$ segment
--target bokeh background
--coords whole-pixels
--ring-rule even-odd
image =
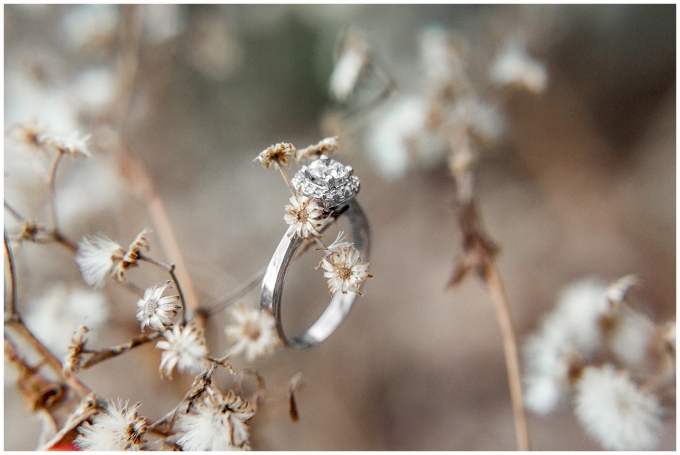
[[[446,289],[461,243],[454,207],[455,186],[444,162],[413,167],[397,178],[387,179],[366,148],[364,125],[375,106],[349,111],[330,99],[328,85],[341,35],[351,28],[361,30],[377,63],[395,82],[391,97],[422,86],[418,38],[423,29],[438,24],[466,42],[469,72],[482,81],[494,57],[514,36],[523,38],[531,55],[546,64],[550,81],[542,94],[508,90],[498,103],[505,119],[502,140],[478,154],[476,196],[485,227],[502,249],[499,263],[520,341],[534,330],[566,284],[590,275],[610,280],[635,272],[643,281],[633,296],[656,322],[675,318],[676,298],[676,61],[676,5],[494,5],[155,5],[137,8],[145,17],[128,119],[118,132],[152,173],[203,305],[228,293],[265,266],[286,228],[282,214],[289,195],[281,176],[251,162],[262,149],[282,140],[302,147],[339,133],[341,161],[352,166],[363,182],[359,197],[374,230],[370,280],[345,323],[322,345],[303,351],[284,350],[252,364],[266,380],[268,401],[252,422],[252,447],[264,450],[513,450],[516,444],[500,333],[489,295],[474,276],[455,289]],[[127,188],[118,174],[108,107],[116,104],[116,74],[121,67],[119,30],[126,16],[121,6],[5,5],[5,126],[38,119],[54,128],[91,133],[92,159],[63,161],[58,181],[58,205],[63,231],[73,239],[102,231],[125,246],[145,227],[154,227],[141,202]],[[159,352],[149,345],[82,373],[82,379],[104,397],[143,402],[140,413],[156,420],[180,400],[192,379],[180,376],[171,381],[158,379]],[[59,282],[80,283],[80,276],[71,256],[59,246],[23,244],[17,252],[20,310],[36,313],[38,300]],[[290,271],[284,300],[287,326],[294,330],[312,321],[326,300],[325,279],[312,268],[319,258],[308,257]],[[44,220],[44,193],[37,175],[30,177],[30,162],[5,138],[5,199],[28,216]],[[539,450],[595,450],[599,447],[580,427],[569,407],[546,418],[528,417],[533,447]],[[5,366],[5,450],[32,450],[39,429],[12,386],[13,372]],[[106,286],[111,319],[95,338],[98,346],[121,343],[138,333],[134,297],[114,285]],[[285,400],[288,380],[301,371],[306,385],[298,394],[300,422],[290,422]],[[211,351],[217,355],[227,349],[222,330],[228,315],[220,313],[207,324]],[[129,276],[142,287],[163,279],[163,275],[143,267]],[[663,449],[675,450],[675,414],[665,428]],[[161,248],[151,236],[152,253],[169,262]],[[258,296],[255,290],[241,300],[255,308]],[[15,233],[19,226],[5,213],[6,228]],[[221,375],[220,387],[230,387],[228,377]],[[236,369],[249,366],[236,358]]]

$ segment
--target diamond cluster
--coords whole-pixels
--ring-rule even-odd
[[[301,188],[302,194],[306,196],[315,198],[326,211],[333,211],[339,209],[358,193],[360,182],[359,178],[353,175],[353,169],[322,154],[319,159],[312,162],[309,166],[305,165],[293,176],[292,183],[296,190]]]

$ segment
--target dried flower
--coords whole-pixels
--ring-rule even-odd
[[[626,305],[622,305],[614,311],[612,315],[607,317],[607,321],[604,327],[606,340],[612,352],[627,366],[636,366],[641,364],[647,359],[648,349],[655,333],[655,328],[654,323],[645,316]]]
[[[250,449],[249,440],[249,431],[247,421],[254,415],[254,411],[247,402],[238,397],[231,391],[225,396],[213,389],[208,389],[202,400],[198,401],[192,412],[180,415],[176,423],[180,436],[176,442],[186,451],[208,451]]]
[[[275,321],[271,313],[254,309],[250,309],[242,303],[232,308],[231,313],[235,324],[229,325],[225,328],[225,332],[228,339],[236,343],[229,351],[229,355],[235,355],[243,352],[247,361],[252,361],[257,358],[262,358],[264,355],[271,354],[280,341],[275,330]]]
[[[607,364],[602,367],[588,367],[584,369],[581,379],[576,383],[575,410],[576,416],[589,434],[601,443],[606,450],[656,450],[660,444],[659,430],[661,429],[663,412],[657,397],[642,391],[632,382],[627,371],[617,372],[612,365]]]
[[[118,281],[123,281],[125,272],[130,268],[136,266],[138,261],[141,257],[140,252],[143,249],[149,251],[149,244],[146,235],[152,232],[150,229],[145,229],[138,234],[131,244],[120,262],[116,266],[114,273],[115,277]]]
[[[126,450],[138,450],[146,442],[142,437],[146,429],[146,421],[137,415],[137,410],[141,403],[136,404],[129,409],[127,400],[124,405],[119,398],[116,403],[107,400],[104,411],[93,418],[92,424],[87,422],[79,427],[79,434],[75,441],[76,446],[84,450],[117,451]]]
[[[171,318],[177,315],[177,311],[182,307],[178,301],[180,297],[176,295],[161,297],[166,288],[172,284],[169,280],[163,283],[159,283],[145,290],[143,298],[137,302],[138,310],[136,317],[141,323],[140,331],[147,326],[160,332],[173,325]]]
[[[85,336],[89,329],[81,324],[74,333],[70,344],[68,348],[69,352],[64,359],[62,367],[64,374],[69,375],[73,375],[79,372],[80,369],[81,355],[86,342]]]
[[[274,165],[274,169],[277,169],[278,164],[289,166],[288,157],[295,159],[297,156],[297,149],[290,143],[278,143],[269,147],[260,153],[258,156],[253,162],[258,161],[267,169],[272,165]]]
[[[342,293],[353,292],[362,295],[359,289],[360,284],[367,278],[373,278],[367,271],[370,264],[362,262],[358,252],[351,244],[347,249],[339,248],[321,260],[321,264],[325,271],[324,277],[329,278],[328,283],[331,296],[340,289]]]
[[[207,366],[207,358],[208,352],[202,332],[193,321],[184,327],[177,325],[163,334],[167,341],[161,341],[157,343],[156,347],[164,350],[161,356],[161,362],[159,368],[160,375],[171,378],[173,369],[177,366],[177,368],[180,372],[199,373]]]
[[[77,131],[73,131],[69,136],[62,136],[50,133],[44,133],[39,136],[40,143],[54,149],[59,153],[69,154],[73,156],[77,156],[90,157],[91,155],[87,146],[87,142],[91,136],[89,134],[81,137]]]
[[[321,234],[317,231],[324,223],[327,216],[325,216],[323,210],[313,198],[302,195],[301,191],[299,188],[296,196],[290,198],[292,205],[285,205],[286,213],[283,218],[290,227],[287,233],[289,236],[296,232],[300,238],[307,239],[312,235],[321,238]]]
[[[338,253],[342,249],[347,248],[352,245],[352,243],[344,241],[344,231],[339,231],[338,235],[332,244],[324,248],[318,248],[315,250],[327,251],[329,255],[332,252]]]
[[[308,146],[304,149],[298,151],[297,161],[299,162],[306,158],[316,155],[327,155],[337,151],[339,147],[337,135],[333,137],[328,137],[323,139],[316,144]]]
[[[525,47],[516,42],[511,42],[495,60],[490,71],[490,77],[492,81],[499,85],[516,85],[536,93],[540,93],[544,91],[547,85],[548,79],[548,74],[545,65],[529,56],[526,51]]]
[[[122,260],[126,253],[119,244],[113,241],[103,234],[97,236],[91,237],[84,237],[79,244],[77,254],[75,259],[79,267],[85,283],[91,286],[102,287],[105,281],[111,274],[116,264]]]

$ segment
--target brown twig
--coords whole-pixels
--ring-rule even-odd
[[[55,187],[56,181],[56,174],[58,166],[64,154],[63,152],[59,150],[54,157],[51,164],[48,177],[48,188],[49,194],[48,207],[51,225],[53,231],[57,231],[57,225],[58,227],[56,212],[56,205],[55,201],[56,193]]]
[[[4,232],[4,245],[6,258],[8,263],[9,285],[9,295],[7,299],[8,305],[6,317],[14,317],[16,314],[16,271],[14,259],[7,231],[5,227]]]
[[[158,339],[162,335],[158,331],[150,334],[145,333],[138,336],[134,337],[127,342],[119,345],[102,349],[93,354],[89,359],[82,364],[81,369],[87,369],[105,360],[122,354],[134,348]]]
[[[295,190],[294,190],[291,182],[286,172],[281,163],[280,159],[277,155],[275,158],[276,159],[277,167],[280,170],[283,177],[293,197],[297,197],[296,194]]]

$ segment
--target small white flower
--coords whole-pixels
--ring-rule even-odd
[[[69,136],[61,136],[54,134],[43,133],[39,138],[41,143],[56,150],[57,152],[69,154],[73,156],[77,156],[90,157],[91,155],[87,146],[87,141],[91,138],[89,134],[81,137],[77,131],[73,131]]]
[[[286,213],[283,218],[290,227],[287,233],[289,236],[296,232],[300,238],[307,239],[312,235],[321,238],[321,234],[316,230],[322,227],[326,218],[322,209],[313,198],[305,196],[298,190],[297,196],[290,198],[292,205],[285,205]]]
[[[140,418],[137,414],[140,402],[129,408],[127,400],[124,405],[119,398],[116,404],[108,401],[103,412],[97,414],[93,419],[92,424],[87,422],[79,427],[79,434],[75,441],[76,445],[84,450],[105,451],[138,450],[146,442],[142,437],[147,428],[144,418]]]
[[[370,264],[362,262],[358,252],[351,244],[347,249],[339,248],[321,260],[321,264],[325,271],[324,277],[329,278],[328,283],[331,296],[339,290],[344,294],[348,292],[353,292],[359,295],[362,295],[359,289],[360,284],[367,278],[373,278],[367,271]]]
[[[524,46],[516,42],[512,42],[506,46],[501,54],[497,56],[492,65],[490,72],[490,77],[492,81],[499,85],[516,85],[536,93],[540,93],[544,91],[547,85],[548,79],[548,74],[547,69],[544,64],[532,58],[528,55]]]
[[[657,398],[640,390],[636,384],[632,382],[627,372],[618,372],[609,364],[602,367],[586,367],[576,385],[575,412],[578,419],[588,433],[597,440],[608,450],[656,450],[661,442],[659,432],[662,426],[663,411]]]
[[[352,243],[344,241],[344,231],[339,231],[338,235],[332,244],[324,248],[316,248],[319,250],[327,251],[327,255],[334,252],[338,254],[341,249],[346,249],[353,244]]]
[[[179,302],[179,296],[176,295],[161,297],[166,288],[172,284],[169,280],[163,283],[159,283],[145,290],[143,298],[137,301],[138,311],[136,315],[137,320],[141,321],[141,332],[147,326],[160,332],[173,325],[171,318],[177,315],[177,311],[182,307]]]
[[[180,436],[177,443],[186,451],[249,450],[249,431],[247,421],[255,414],[250,405],[231,391],[225,396],[210,388],[204,395],[202,400],[198,401],[190,413],[180,415],[176,423]]]
[[[207,358],[208,352],[202,332],[193,321],[184,327],[177,325],[163,334],[167,341],[161,341],[157,343],[156,348],[163,349],[159,371],[161,375],[171,378],[173,369],[177,366],[177,368],[180,372],[199,373],[207,366]]]
[[[113,241],[101,233],[100,235],[91,237],[84,237],[79,244],[75,260],[80,268],[81,274],[86,284],[100,288],[113,271],[117,263],[123,259],[125,252],[119,244]]]
[[[603,336],[598,322],[602,316],[609,313],[611,306],[606,296],[606,284],[599,280],[589,278],[581,280],[571,284],[563,290],[559,297],[557,305],[550,317],[560,322],[564,330],[568,332],[578,350],[586,356],[590,355],[600,346]]]
[[[272,315],[268,312],[255,309],[250,309],[242,303],[232,308],[231,313],[235,324],[229,325],[225,328],[225,332],[228,339],[236,343],[229,351],[229,355],[235,355],[243,352],[246,359],[250,361],[272,353],[280,341],[275,330],[275,321]]]
[[[275,170],[278,168],[278,164],[289,166],[289,158],[297,159],[297,149],[290,143],[278,143],[269,147],[260,153],[256,159],[252,162],[258,161],[267,169],[273,165]]]

